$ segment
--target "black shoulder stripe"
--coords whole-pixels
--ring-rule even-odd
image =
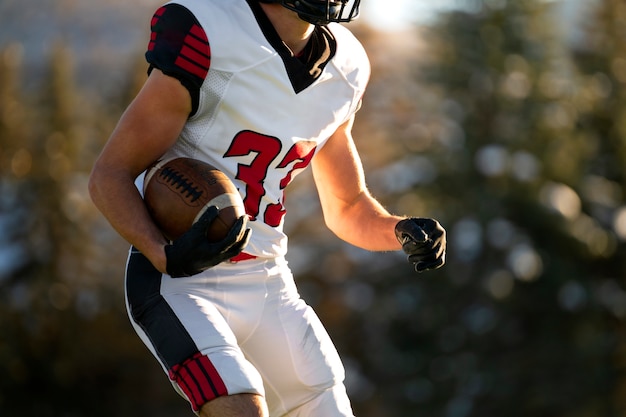
[[[146,58],[152,68],[157,68],[165,73],[178,79],[191,92],[195,113],[199,96],[199,90],[209,71],[211,59],[210,45],[206,34],[196,18],[187,8],[177,4],[168,4],[158,9],[151,20],[151,35],[146,54]]]

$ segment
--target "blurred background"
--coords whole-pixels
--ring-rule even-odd
[[[364,0],[363,18],[350,26],[368,50],[373,66],[371,83],[354,130],[372,192],[394,213],[436,217],[448,229],[448,265],[434,272],[415,274],[401,253],[369,253],[342,243],[323,228],[317,200],[308,172],[298,177],[287,194],[287,229],[291,237],[290,262],[304,298],[318,311],[346,363],[348,388],[358,417],[609,417],[626,416],[626,26],[626,5],[623,0],[448,0],[429,7],[426,1]],[[0,0],[0,401],[0,417],[188,416],[192,414],[128,324],[123,299],[123,275],[127,246],[97,212],[87,196],[86,183],[91,166],[120,115],[146,77],[145,51],[150,17],[161,1]]]

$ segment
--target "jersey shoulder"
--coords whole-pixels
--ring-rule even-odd
[[[211,62],[211,51],[207,35],[196,17],[188,8],[176,3],[169,3],[157,9],[152,18],[150,39],[145,56],[150,66],[150,70],[157,68],[167,75],[177,78],[190,93],[192,104],[192,115],[196,113],[199,103],[199,91],[208,73]]]
[[[183,6],[192,12],[205,32],[211,45],[211,68],[220,71],[233,73],[273,57],[276,53],[265,39],[250,5],[247,0],[175,0],[170,2]]]
[[[328,27],[332,33],[336,40],[337,48],[336,54],[331,63],[345,76],[347,80],[357,88],[364,90],[369,80],[371,72],[371,65],[366,51],[362,44],[350,30],[341,24],[335,23],[331,23]]]
[[[211,54],[208,37],[196,17],[188,8],[176,3],[169,3],[156,10],[151,22],[151,36],[146,55],[147,60],[151,65],[160,69],[164,72],[195,84],[201,84],[208,72],[210,66]]]

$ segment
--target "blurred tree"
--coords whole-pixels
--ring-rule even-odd
[[[11,44],[0,51],[0,164],[1,175],[0,222],[3,231],[0,244],[0,370],[4,376],[0,385],[0,415],[21,416],[49,416],[168,415],[187,409],[187,405],[172,392],[162,371],[133,333],[125,314],[122,293],[123,266],[127,246],[94,211],[87,194],[86,179],[94,157],[84,142],[101,142],[101,132],[110,128],[120,114],[123,103],[118,102],[116,111],[109,101],[110,116],[107,120],[85,93],[76,89],[72,53],[60,42],[50,53],[50,61],[39,85],[30,87],[35,94],[29,95],[23,87],[20,44]],[[140,384],[136,384],[137,378],[147,378]],[[155,395],[163,400],[153,403]]]
[[[612,360],[618,379],[613,395],[619,415],[626,415],[626,379],[624,375],[626,360],[626,327],[623,320],[626,316],[626,294],[624,290],[626,273],[626,180],[626,3],[616,0],[600,0],[593,9],[592,18],[585,22],[585,36],[574,52],[574,58],[579,74],[577,107],[579,111],[580,132],[591,145],[589,149],[587,169],[578,189],[584,205],[598,226],[612,231],[610,243],[617,246],[614,255],[605,261],[593,263],[594,273],[601,281],[598,294],[605,307],[612,312],[614,334],[618,343]]]
[[[564,42],[554,34],[553,3],[537,0],[486,0],[469,2],[472,11],[447,13],[425,33],[387,39],[364,27],[353,27],[366,44],[373,62],[372,82],[354,130],[373,192],[395,212],[437,217],[449,231],[449,264],[442,270],[416,276],[399,253],[371,254],[343,245],[321,226],[315,195],[301,190],[298,182],[311,180],[304,173],[289,190],[289,225],[292,242],[289,258],[305,298],[317,309],[345,359],[348,386],[358,417],[398,416],[451,417],[490,416],[610,417],[625,414],[626,382],[616,380],[626,361],[623,321],[626,310],[626,293],[623,288],[626,231],[624,117],[625,54],[623,1],[600,0],[597,14],[588,21],[583,45],[574,51],[575,67]],[[122,110],[145,77],[144,62],[113,89],[92,79],[94,72],[75,74],[74,55],[63,42],[55,45],[41,82],[19,77],[39,70],[22,65],[23,46],[11,43],[0,51],[0,280],[0,415],[21,416],[189,415],[188,405],[174,394],[160,368],[131,331],[123,307],[123,264],[127,246],[95,211],[86,194],[86,179],[92,163]],[[82,75],[97,91],[86,91],[77,85]],[[112,60],[103,54],[98,63],[100,74],[111,70],[103,64]]]
[[[300,285],[317,307],[347,359],[350,387],[359,416],[406,415],[458,417],[493,415],[524,416],[614,416],[615,377],[611,359],[616,337],[612,323],[624,312],[607,301],[612,288],[623,294],[614,279],[623,274],[624,251],[605,216],[590,204],[588,190],[604,198],[615,193],[615,180],[598,171],[590,178],[589,168],[608,158],[623,170],[618,159],[624,145],[614,144],[612,153],[598,154],[597,130],[580,127],[584,108],[594,108],[572,64],[566,43],[558,36],[553,3],[537,0],[474,1],[472,12],[456,11],[444,14],[424,39],[429,48],[416,55],[415,85],[397,83],[415,96],[378,106],[387,108],[386,137],[371,148],[389,143],[397,159],[369,177],[372,188],[396,212],[429,215],[440,219],[449,231],[449,261],[443,270],[414,277],[393,254],[370,256],[347,249],[326,254]],[[596,75],[582,83],[602,92],[602,78]],[[368,124],[371,118],[361,116],[361,130],[377,132],[382,128]],[[610,120],[623,120],[613,112]],[[386,83],[385,88],[401,91]],[[368,100],[383,101],[370,95]]]

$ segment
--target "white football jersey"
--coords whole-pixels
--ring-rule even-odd
[[[337,24],[316,28],[315,50],[309,52],[314,59],[303,60],[293,57],[288,49],[280,40],[256,0],[177,0],[168,3],[162,8],[190,14],[186,37],[164,36],[165,30],[160,26],[158,12],[153,21],[153,36],[146,55],[151,65],[179,79],[192,92],[194,110],[175,145],[163,158],[184,156],[203,160],[215,166],[231,178],[241,193],[250,220],[251,240],[244,252],[259,257],[273,257],[286,255],[288,239],[283,232],[284,214],[284,189],[296,175],[304,169],[333,132],[357,111],[370,74],[370,65],[363,47],[347,28]],[[170,48],[169,55],[163,52],[165,43]],[[178,42],[174,52],[170,51],[172,44]]]

